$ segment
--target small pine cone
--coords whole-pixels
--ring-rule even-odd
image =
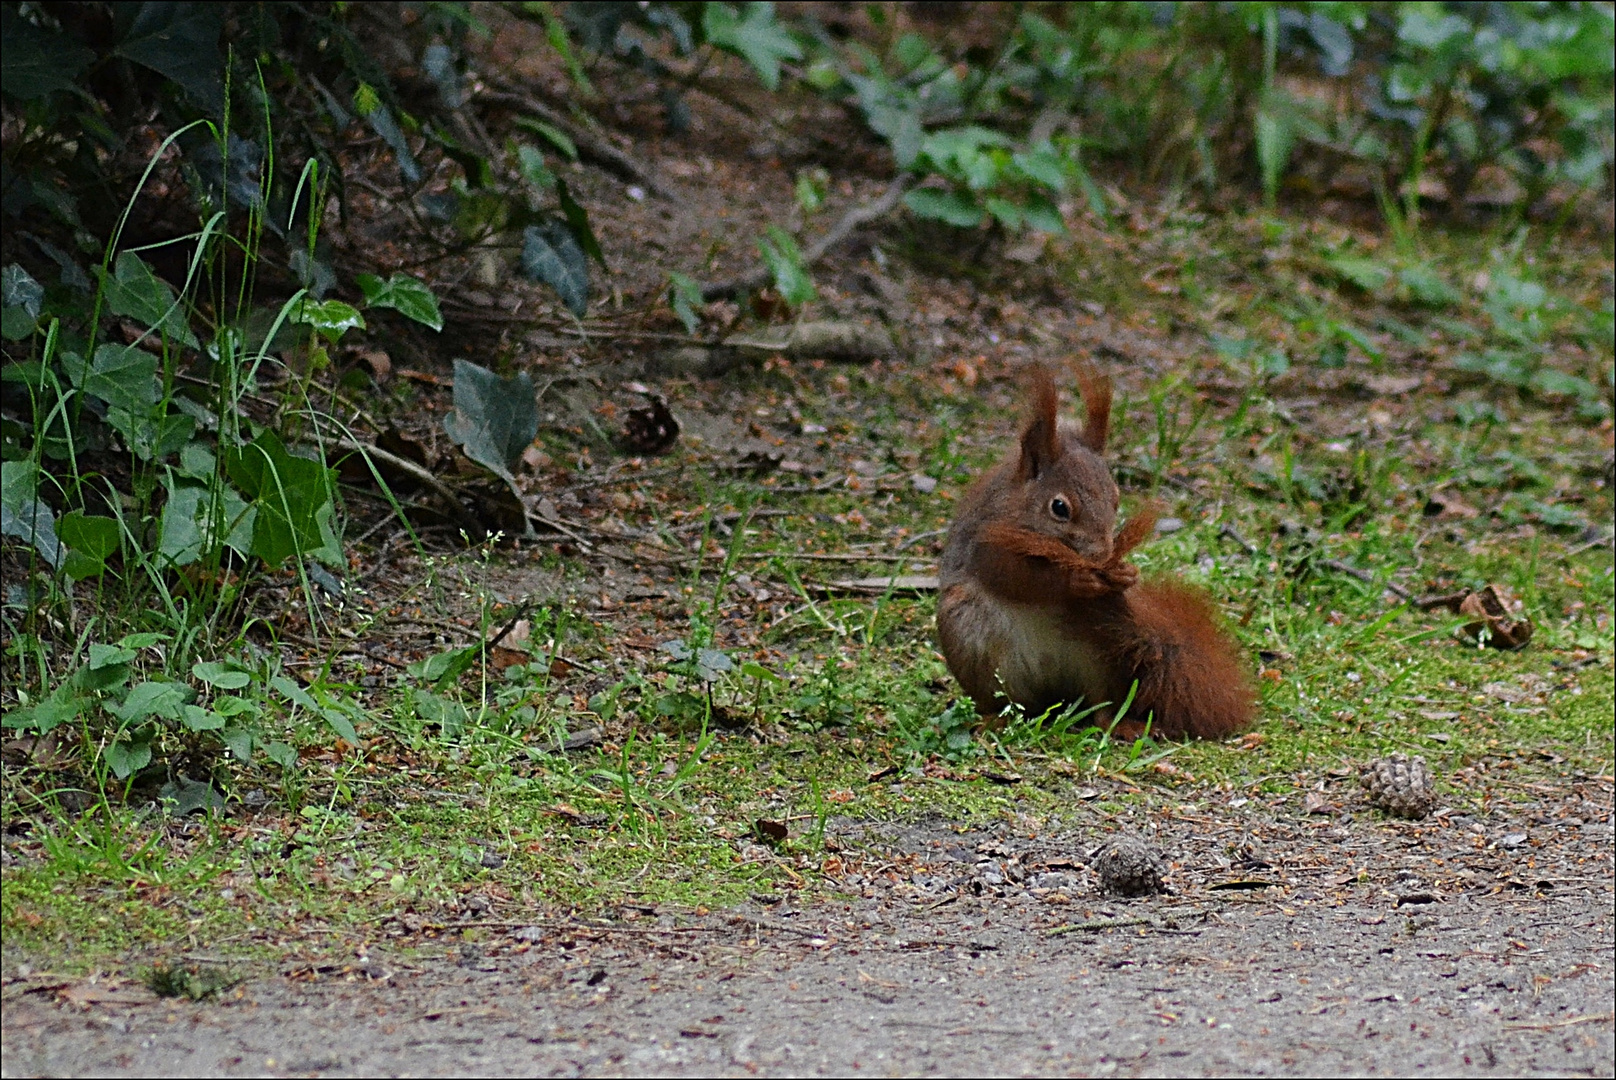
[[[1144,842],[1129,836],[1118,836],[1100,848],[1092,859],[1092,864],[1098,873],[1102,892],[1126,897],[1145,896],[1163,892],[1162,867],[1155,853]]]
[[[1425,817],[1435,807],[1436,795],[1432,776],[1424,758],[1417,756],[1410,758],[1400,752],[1384,758],[1375,759],[1365,764],[1360,773],[1360,780],[1366,791],[1370,804],[1398,817],[1417,819]]]

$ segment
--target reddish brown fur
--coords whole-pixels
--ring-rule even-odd
[[[1249,673],[1218,624],[1212,602],[1203,592],[1173,580],[1154,580],[1122,593],[1123,604],[1114,621],[1102,620],[1093,642],[1108,659],[1110,700],[1120,706],[1137,680],[1138,688],[1126,715],[1138,725],[1150,720],[1152,733],[1162,738],[1222,738],[1248,727],[1255,717],[1255,698]]]
[[[1118,564],[1152,534],[1159,512],[1156,504],[1148,504],[1135,510],[1132,516],[1114,538],[1111,563]]]
[[[1112,536],[1116,488],[1098,455],[1107,440],[1111,398],[1110,380],[1085,366],[1078,375],[1087,418],[1081,436],[1060,434],[1055,387],[1047,371],[1036,369],[1031,377],[1029,418],[1021,434],[1019,454],[983,478],[963,503],[943,560],[939,631],[950,668],[985,715],[997,712],[1005,694],[1030,709],[1075,700],[1109,701],[1112,715],[1133,695],[1118,733],[1137,737],[1146,727],[1161,738],[1219,738],[1246,727],[1255,717],[1255,697],[1249,674],[1233,643],[1219,627],[1213,604],[1202,592],[1171,580],[1138,584],[1138,572],[1125,558],[1153,533],[1156,507],[1142,507]],[[1053,494],[1070,495],[1081,507],[1069,523],[1053,528],[1046,512]],[[1016,668],[1017,682],[1004,673]]]
[[[1048,603],[1052,598],[1070,601],[1090,599],[1126,589],[1137,581],[1137,569],[1116,556],[1106,563],[1095,563],[1082,557],[1055,538],[998,521],[985,527],[980,536],[997,573],[993,575],[995,583],[1002,579],[1002,586],[994,589],[996,594],[1019,603]],[[1119,542],[1129,531],[1126,526],[1119,536]],[[1138,545],[1135,540],[1128,549]]]
[[[1057,410],[1057,392],[1049,371],[1038,367],[1033,373],[1030,387],[1031,403],[1028,420],[1021,435],[1021,455],[1016,475],[1018,480],[1027,481],[1037,478],[1060,455]]]
[[[1103,453],[1108,437],[1109,416],[1112,398],[1112,388],[1109,378],[1096,371],[1091,365],[1084,363],[1079,366],[1077,376],[1080,392],[1086,409],[1086,419],[1083,430],[1083,441],[1096,453]]]

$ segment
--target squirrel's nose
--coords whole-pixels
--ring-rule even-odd
[[[1074,551],[1085,558],[1098,563],[1105,563],[1111,558],[1113,547],[1112,539],[1108,536],[1102,537],[1085,537],[1073,542],[1068,542]]]

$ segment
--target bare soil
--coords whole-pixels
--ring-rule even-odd
[[[430,922],[412,915],[379,925],[371,940],[294,939],[275,961],[193,953],[177,941],[160,958],[245,978],[214,1000],[160,999],[140,984],[137,968],[84,981],[38,972],[8,952],[4,975],[3,1075],[832,1074],[864,1072],[919,1074],[1610,1075],[1615,1064],[1611,782],[1598,779],[1518,785],[1528,797],[1474,816],[1440,810],[1424,823],[1388,821],[1362,808],[1346,783],[1313,799],[1181,804],[1149,792],[1139,808],[1108,813],[1106,788],[1074,790],[1071,814],[1043,822],[1021,815],[968,828],[937,818],[901,825],[833,820],[827,832],[847,865],[845,899],[801,908],[772,895],[723,912],[625,908],[615,918],[583,921],[471,902]],[[1117,830],[1140,836],[1164,857],[1169,894],[1134,900],[1101,897],[1086,857]]]

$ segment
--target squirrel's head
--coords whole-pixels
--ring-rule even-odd
[[[1030,412],[1021,436],[1019,460],[1012,476],[1011,506],[1018,525],[1056,538],[1083,557],[1102,562],[1111,556],[1120,493],[1102,456],[1107,437],[1111,399],[1111,381],[1084,364],[1077,376],[1087,415],[1083,427],[1060,423],[1057,414],[1057,390],[1048,370],[1040,366],[1033,369],[1030,382]]]

